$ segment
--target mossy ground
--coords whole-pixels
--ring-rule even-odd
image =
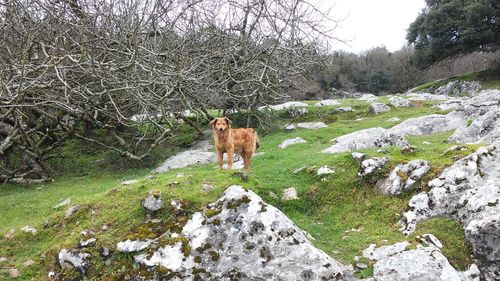
[[[330,113],[334,107],[309,107],[309,113],[294,120],[287,119],[286,113],[278,113],[274,121],[274,128],[290,122],[325,121],[329,127],[318,130],[306,130],[262,132],[260,150],[264,155],[254,158],[249,181],[245,182],[228,171],[217,171],[214,164],[197,166],[174,170],[147,179],[150,169],[142,168],[122,170],[96,169],[76,175],[58,177],[54,182],[38,185],[0,185],[0,204],[2,211],[0,218],[0,256],[9,258],[0,267],[17,267],[22,275],[18,280],[45,279],[49,270],[58,270],[56,255],[61,248],[74,248],[83,237],[80,231],[93,228],[98,243],[87,250],[93,255],[88,277],[103,280],[115,280],[144,269],[133,266],[133,255],[115,252],[116,243],[127,238],[153,238],[168,230],[178,231],[190,216],[218,198],[226,187],[233,184],[239,184],[256,192],[268,203],[280,209],[299,226],[314,236],[313,244],[343,263],[352,263],[370,243],[387,244],[405,240],[416,243],[416,234],[432,233],[444,243],[443,251],[455,267],[462,269],[471,263],[470,250],[465,243],[461,225],[451,220],[440,217],[420,224],[415,234],[405,238],[398,230],[397,223],[411,196],[426,188],[426,182],[436,176],[458,158],[477,148],[471,145],[469,151],[444,152],[453,145],[446,142],[451,132],[407,138],[418,149],[412,154],[404,154],[397,148],[389,148],[387,154],[381,154],[372,149],[362,151],[372,156],[388,155],[392,161],[381,174],[387,174],[392,166],[414,159],[424,159],[430,162],[431,170],[421,183],[407,194],[395,197],[384,196],[373,190],[373,182],[357,178],[357,166],[350,153],[322,154],[321,150],[329,146],[332,138],[363,129],[380,126],[386,128],[393,126],[387,119],[397,116],[401,121],[413,117],[442,112],[432,106],[434,102],[421,102],[410,108],[391,108],[391,112],[375,115],[368,114],[368,103],[354,100],[343,100],[341,106],[353,106],[354,112]],[[152,190],[161,192],[167,207],[153,216],[163,221],[153,224],[145,224],[146,216],[139,203]],[[328,165],[336,171],[323,182],[312,172],[291,173],[303,165],[316,166]],[[57,210],[53,208],[60,199],[72,198],[73,204],[80,204],[84,207],[68,220],[64,218],[65,207]],[[288,201],[281,200],[282,191],[290,186],[297,189],[300,199]],[[280,149],[277,144],[291,137],[301,137],[308,142]],[[39,230],[36,235],[22,233],[19,228],[26,225],[33,225]],[[169,205],[170,200],[180,200],[185,207],[181,214]],[[100,247],[108,247],[113,251],[107,261],[99,256]],[[124,186],[119,183],[126,179],[141,179],[136,185]],[[9,240],[2,237],[11,228],[16,229],[15,237]],[[205,193],[200,187],[205,183],[215,186],[214,190]],[[28,259],[35,260],[35,265],[28,267],[21,266]],[[372,274],[371,266],[360,274],[367,277]],[[0,271],[0,279],[9,277],[7,271]],[[64,271],[70,278],[74,273]],[[103,225],[109,228],[105,231],[101,229]],[[69,157],[71,153],[71,146],[67,151]],[[92,163],[91,157],[85,161]]]

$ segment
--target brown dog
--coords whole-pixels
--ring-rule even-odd
[[[252,156],[254,152],[260,145],[257,133],[253,128],[247,128],[231,129],[231,121],[226,117],[221,118],[216,118],[209,123],[213,128],[213,133],[219,169],[220,170],[222,169],[223,161],[223,154],[227,153],[228,170],[232,170],[233,158],[234,152],[243,158],[244,164],[244,169],[247,170],[251,165]]]

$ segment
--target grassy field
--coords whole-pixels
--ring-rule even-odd
[[[429,161],[432,170],[417,187],[405,195],[393,197],[383,196],[374,190],[372,181],[360,179],[356,176],[357,166],[350,153],[322,154],[321,150],[329,146],[332,138],[366,128],[394,126],[387,119],[397,117],[403,120],[414,117],[442,112],[432,106],[433,102],[420,102],[409,108],[391,108],[391,112],[375,115],[368,114],[368,103],[354,100],[343,100],[341,106],[352,106],[355,112],[341,113],[330,113],[334,107],[310,108],[310,112],[292,122],[323,121],[328,124],[328,128],[317,130],[276,131],[261,137],[263,155],[254,159],[249,181],[245,182],[228,171],[217,172],[214,164],[189,167],[149,177],[151,167],[119,170],[91,168],[92,159],[87,160],[90,172],[81,171],[76,175],[60,177],[53,182],[40,185],[0,185],[0,204],[2,211],[0,218],[0,256],[9,260],[0,264],[0,268],[18,267],[21,275],[18,280],[45,279],[49,270],[59,270],[55,257],[61,248],[75,248],[83,237],[80,232],[87,229],[94,229],[97,244],[87,249],[92,255],[89,279],[116,280],[144,269],[133,267],[133,255],[114,252],[116,243],[126,238],[139,239],[158,237],[167,230],[178,231],[191,215],[219,197],[226,187],[233,184],[243,185],[259,194],[264,200],[280,209],[298,225],[314,237],[313,244],[343,263],[350,264],[370,243],[385,244],[406,240],[416,244],[416,235],[432,233],[444,243],[443,252],[459,270],[471,263],[470,250],[464,241],[463,231],[458,223],[448,219],[437,218],[420,224],[414,236],[404,237],[398,230],[397,222],[410,197],[426,187],[426,182],[467,152],[459,151],[444,153],[452,144],[445,142],[451,131],[430,136],[408,137],[409,142],[418,148],[414,154],[405,154],[396,148],[389,149],[387,155],[371,150],[362,151],[372,156],[388,155],[392,161],[381,175],[387,175],[391,168],[412,159],[424,159]],[[177,215],[170,206],[159,213],[160,223],[145,223],[146,215],[139,203],[150,191],[160,191],[165,202],[180,200],[186,205],[185,212]],[[312,167],[327,165],[337,171],[325,181],[319,180],[315,174],[306,172],[292,174],[294,170],[305,165]],[[66,208],[54,209],[58,201],[71,197],[72,204],[80,204],[84,207],[68,220],[63,217]],[[288,201],[281,200],[282,190],[295,186],[301,199]],[[279,149],[278,144],[291,137],[302,137],[307,143]],[[275,127],[291,122],[283,112],[275,117]],[[113,252],[106,261],[99,256],[100,247],[109,247]],[[19,228],[26,225],[36,226],[37,235],[25,234]],[[201,191],[202,184],[210,184],[216,187],[212,192]],[[129,186],[121,185],[122,180],[139,179],[138,183]],[[7,239],[2,236],[11,229],[15,229],[14,239]],[[35,264],[26,268],[21,264],[30,258]],[[370,276],[372,272],[371,264],[360,276]],[[63,273],[68,279],[75,274],[66,269]],[[0,279],[8,277],[8,271],[0,271]],[[425,140],[432,144],[422,144]]]

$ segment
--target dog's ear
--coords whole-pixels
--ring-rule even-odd
[[[224,116],[225,121],[229,124],[227,125],[231,125],[232,122],[229,118],[225,117]]]
[[[208,123],[213,127],[214,126],[217,119],[215,117],[213,120]]]

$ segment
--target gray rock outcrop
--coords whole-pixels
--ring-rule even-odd
[[[462,119],[451,114],[443,115],[438,114],[429,115],[408,119],[393,127],[389,129],[390,133],[398,134],[403,136],[412,135],[427,135],[451,130],[459,128],[465,125],[465,121]]]
[[[370,106],[370,112],[374,114],[379,114],[381,113],[390,111],[390,107],[382,103],[372,103]]]
[[[336,113],[351,112],[353,111],[352,107],[340,107],[338,108],[337,108],[333,110],[332,109],[332,113]]]
[[[315,104],[316,107],[329,106],[341,105],[340,104],[340,102],[336,100],[333,100],[329,99],[327,100],[323,100]]]
[[[424,160],[413,160],[405,164],[401,164],[396,166],[390,173],[388,178],[380,181],[377,183],[376,188],[385,194],[390,196],[397,195],[401,194],[411,189],[411,188],[417,181],[421,180],[426,173],[430,170],[428,163]]]
[[[405,96],[408,97],[408,100],[413,101],[425,101],[432,100],[443,101],[448,100],[448,96],[444,95],[436,95],[429,93],[409,93]]]
[[[358,176],[362,177],[371,174],[384,168],[387,163],[389,162],[389,158],[387,157],[373,157],[371,158],[365,159],[361,161],[360,166],[358,172]]]
[[[406,248],[410,246],[410,243],[406,241],[402,241],[404,242],[399,242],[392,245],[383,246],[376,248],[376,244],[370,244],[369,247],[362,252],[363,256],[370,260],[378,261],[379,260],[389,257],[406,250]]]
[[[446,84],[439,87],[435,90],[434,89],[434,94],[439,95],[473,95],[477,93],[481,87],[481,84],[477,81],[469,81],[453,80],[455,81],[451,81]]]
[[[273,105],[268,105],[259,107],[259,110],[270,110],[268,109],[275,110],[285,110],[290,108],[299,107],[306,107],[309,105],[307,104],[302,102],[292,101],[290,102],[286,102],[281,104]]]
[[[147,211],[151,212],[155,212],[161,209],[164,205],[164,201],[160,199],[160,194],[151,194],[149,195],[141,201],[141,206]]]
[[[151,172],[156,173],[160,173],[168,171],[172,169],[179,168],[183,168],[191,165],[204,164],[215,162],[215,153],[207,151],[200,149],[192,149],[194,150],[189,150],[181,152],[171,157],[164,162],[158,167]]]
[[[399,97],[394,96],[389,98],[389,102],[392,106],[397,107],[409,107],[411,103],[410,102],[409,100],[401,97]]]
[[[216,209],[219,213],[210,217],[200,212],[194,214],[184,227],[180,235],[189,242],[179,242],[159,248],[151,254],[140,254],[135,256],[135,261],[148,267],[161,266],[176,274],[181,280],[189,279],[195,271],[201,280],[207,279],[208,275],[215,280],[228,280],[235,276],[242,280],[339,280],[342,276],[343,269],[341,265],[322,251],[312,246],[308,240],[306,234],[301,230],[280,211],[272,206],[265,204],[253,191],[246,191],[240,186],[230,186],[219,200],[208,207],[212,209]],[[183,252],[183,243],[187,243],[190,249],[188,253]]]
[[[329,127],[323,122],[302,122],[304,123],[291,124],[285,125],[284,128],[286,130],[293,130],[297,128],[308,129],[314,130],[317,129]]]
[[[379,148],[393,146],[403,147],[410,144],[402,136],[396,133],[392,133],[385,129],[380,127],[361,130],[332,139],[333,145],[323,150],[322,153],[336,153],[369,148]]]
[[[364,95],[360,95],[362,96],[358,98],[358,100],[363,101],[373,102],[374,101],[378,99],[378,97],[372,94],[362,94]]]
[[[62,268],[66,268],[73,269],[77,271],[82,274],[85,274],[88,269],[90,265],[88,259],[90,256],[90,254],[77,251],[74,250],[70,251],[66,249],[62,249],[58,255],[58,259],[59,263]]]
[[[500,139],[500,106],[498,108],[490,111],[483,115],[476,118],[469,126],[460,128],[455,131],[452,136],[448,139],[450,142],[465,143],[492,143]]]
[[[436,216],[444,216],[456,219],[462,224],[466,238],[471,244],[475,258],[479,261],[479,267],[484,280],[498,280],[500,276],[500,159],[494,145],[480,148],[475,152],[457,161],[451,166],[445,169],[439,177],[429,182],[430,191],[420,193],[412,197],[409,203],[409,210],[403,214],[400,224],[402,233],[408,234],[414,231],[418,222]]]
[[[291,145],[302,143],[306,143],[306,141],[299,137],[295,137],[297,138],[288,139],[284,141],[280,144],[277,146],[282,149],[283,149]]]

